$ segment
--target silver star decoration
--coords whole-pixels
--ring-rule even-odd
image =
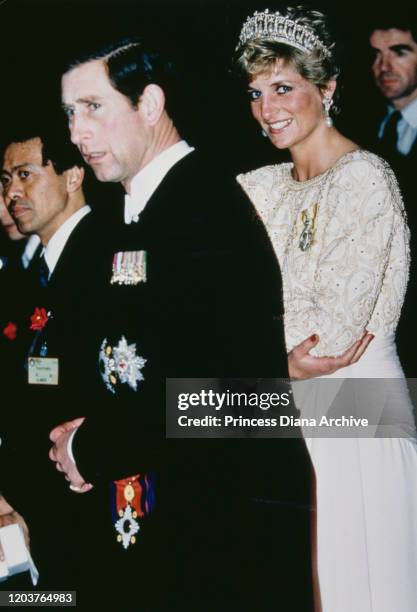
[[[120,535],[122,539],[122,544],[125,550],[128,548],[131,542],[131,537],[137,533],[140,529],[138,522],[134,519],[132,513],[132,509],[129,504],[125,509],[123,516],[115,523],[116,530]],[[125,532],[124,526],[126,522],[129,522],[129,530]]]
[[[121,383],[126,383],[136,391],[138,382],[144,380],[141,370],[146,364],[146,359],[140,356],[136,355],[136,344],[128,344],[124,336],[123,335],[117,346],[113,348],[114,362],[114,368],[118,376]]]
[[[104,339],[101,346],[99,354],[99,364],[102,378],[108,390],[115,394],[115,391],[110,381],[110,375],[114,373],[114,359],[109,356],[106,352],[107,345],[107,339]]]

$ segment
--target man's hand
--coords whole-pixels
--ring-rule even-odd
[[[66,422],[53,429],[50,434],[50,439],[54,444],[51,448],[49,454],[49,458],[56,463],[56,469],[65,474],[65,478],[70,484],[70,488],[77,493],[85,493],[92,489],[93,485],[85,482],[68,453],[68,441],[74,429],[82,425],[85,419],[81,417],[70,421]]]
[[[29,550],[30,542],[29,531],[25,521],[22,516],[15,511],[8,503],[3,496],[0,495],[0,528],[9,525],[18,523],[22,529],[26,545]],[[3,550],[0,542],[0,561],[4,561],[5,559]]]
[[[295,347],[288,355],[288,366],[291,379],[300,380],[331,374],[340,369],[353,364],[359,360],[374,337],[372,334],[365,332],[362,338],[356,342],[340,356],[334,357],[317,357],[310,355],[311,349],[319,343],[319,336],[315,334],[305,340]]]
[[[85,417],[81,417],[65,422],[54,428],[50,433],[50,440],[54,442],[60,435],[64,433],[69,432],[78,427],[85,421]]]

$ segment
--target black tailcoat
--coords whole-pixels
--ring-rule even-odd
[[[123,336],[146,361],[137,390],[116,382],[113,394],[103,386],[73,442],[80,472],[95,485],[96,515],[102,522],[95,546],[112,560],[106,569],[110,580],[121,585],[137,580],[143,609],[243,610],[268,609],[279,600],[300,611],[311,609],[310,503],[310,464],[303,440],[197,440],[165,439],[164,379],[183,377],[258,378],[287,376],[287,358],[283,336],[283,307],[280,271],[264,228],[237,183],[220,170],[211,171],[212,161],[197,152],[187,155],[169,171],[141,213],[138,223],[123,227],[113,241],[114,252],[147,251],[146,281],[133,286],[108,283],[100,314],[101,337],[114,348]],[[109,509],[109,481],[144,472],[155,475],[155,510],[143,520],[137,543],[126,551],[117,543]]]

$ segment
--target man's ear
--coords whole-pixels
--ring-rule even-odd
[[[68,193],[73,193],[77,191],[82,185],[84,178],[84,168],[78,166],[74,166],[65,171],[66,189]]]
[[[145,87],[139,101],[139,109],[142,115],[150,126],[156,125],[165,109],[165,95],[161,87],[155,84],[150,84]]]

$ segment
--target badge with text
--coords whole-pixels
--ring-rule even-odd
[[[139,520],[150,514],[154,506],[154,495],[153,474],[138,474],[121,480],[114,481],[112,484],[112,509],[114,526],[117,533],[116,538],[119,543],[126,549],[131,545],[135,544],[137,540],[137,534],[140,530]]]
[[[141,282],[146,282],[147,278],[147,272],[146,251],[128,251],[115,253],[113,257],[111,284],[128,285],[136,285]]]
[[[56,358],[30,357],[28,359],[28,383],[35,385],[58,385],[59,371],[59,360]]]

